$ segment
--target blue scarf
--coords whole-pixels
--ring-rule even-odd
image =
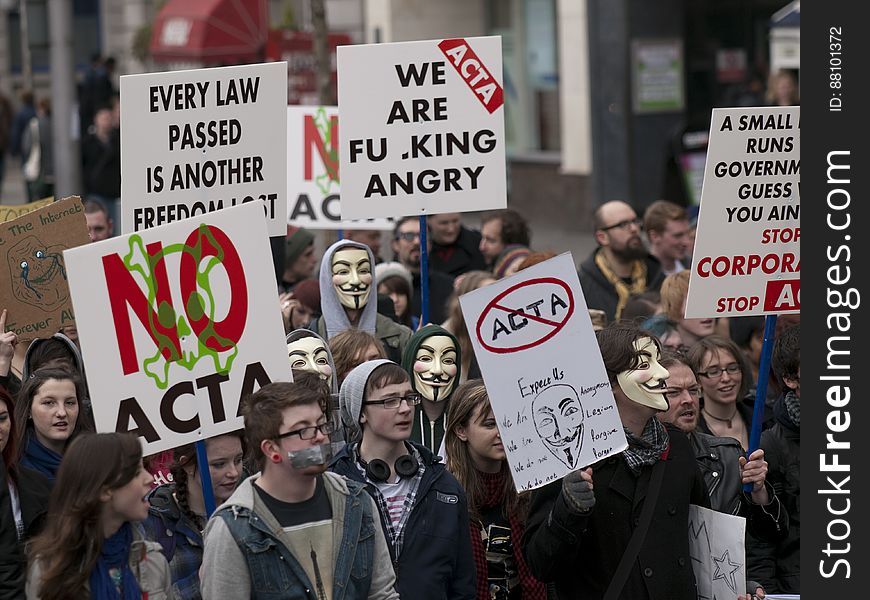
[[[101,552],[95,566],[91,572],[89,581],[91,600],[139,600],[141,596],[141,591],[138,583],[129,565],[129,554],[133,539],[132,525],[126,521],[117,532],[104,541]],[[121,587],[122,595],[119,595],[115,583],[109,573],[110,569],[121,569]]]
[[[46,476],[50,481],[54,481],[62,459],[61,455],[43,445],[37,438],[34,432],[30,430],[27,435],[24,454],[21,460],[21,465],[32,469]]]

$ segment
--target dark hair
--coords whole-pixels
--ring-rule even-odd
[[[660,365],[667,369],[678,364],[683,365],[690,369],[697,380],[697,371],[692,367],[684,353],[676,352],[667,349],[663,349],[659,362]]]
[[[390,293],[404,294],[407,299],[405,311],[401,315],[396,315],[401,324],[411,327],[411,302],[413,295],[407,280],[400,275],[391,275],[377,282],[379,287],[382,285],[386,287]]]
[[[410,381],[409,374],[400,366],[391,362],[382,364],[374,369],[369,376],[364,390],[363,401],[367,400],[375,390],[382,388],[389,385],[399,384]]]
[[[107,219],[109,218],[108,211],[105,205],[101,202],[97,200],[93,199],[87,199],[83,204],[85,214],[103,213]]]
[[[49,380],[72,381],[75,387],[78,406],[78,413],[75,425],[66,443],[66,449],[80,433],[90,431],[82,401],[84,397],[84,386],[80,377],[72,371],[56,368],[41,368],[31,373],[29,377],[23,382],[18,394],[15,410],[16,429],[15,434],[18,457],[20,459],[25,449],[27,436],[34,426],[31,418],[33,398],[42,386]]]
[[[10,428],[10,432],[5,446],[2,452],[2,460],[9,478],[13,483],[17,483],[17,441],[14,412],[15,412],[15,403],[12,397],[4,387],[0,386],[0,400],[6,404]]]
[[[784,377],[794,378],[798,377],[800,366],[800,324],[796,324],[784,330],[780,336],[775,340],[771,361],[771,366],[774,373],[784,386]]]
[[[344,379],[350,371],[364,361],[360,359],[360,355],[371,346],[376,346],[380,358],[387,358],[386,352],[381,341],[372,334],[360,329],[350,328],[337,334],[329,339],[329,348],[332,354],[336,372],[335,375],[337,384],[340,386]]]
[[[498,219],[501,223],[501,241],[504,245],[515,244],[526,246],[530,246],[531,233],[527,222],[515,209],[504,209],[485,215],[482,220],[482,224]]]
[[[661,297],[658,291],[648,291],[638,294],[632,294],[628,299],[619,318],[639,323],[649,317],[653,316],[659,308],[661,301]]]
[[[176,500],[181,511],[200,531],[204,529],[206,523],[190,508],[189,497],[188,475],[184,468],[193,460],[194,474],[199,467],[197,462],[196,443],[190,443],[173,449],[173,461],[170,467],[170,472],[173,478],[175,495]],[[241,441],[243,454],[245,450],[245,430],[237,430],[221,435],[236,437]],[[211,440],[222,436],[216,436],[205,440],[206,447]]]
[[[298,383],[284,382],[274,382],[264,386],[254,393],[249,395],[243,400],[241,412],[244,418],[245,433],[251,454],[258,465],[262,468],[265,461],[265,457],[260,446],[263,440],[276,439],[280,432],[280,428],[283,421],[283,411],[288,408],[316,404],[322,408],[326,402],[320,393]]]
[[[47,520],[43,531],[34,539],[28,552],[31,559],[38,559],[41,564],[41,580],[36,583],[42,600],[59,600],[88,597],[87,589],[89,578],[100,554],[104,538],[101,522],[102,504],[101,495],[107,490],[117,490],[132,481],[142,468],[142,448],[137,436],[129,433],[100,433],[79,436],[69,447],[60,466],[50,497]]]
[[[706,354],[724,350],[732,354],[741,371],[741,383],[736,397],[739,403],[748,393],[753,383],[753,376],[744,352],[730,339],[717,334],[713,334],[700,339],[691,346],[687,353],[687,360],[695,373],[699,373],[701,369],[701,364]]]
[[[28,348],[27,361],[28,371],[32,372],[46,366],[57,367],[68,363],[70,369],[80,370],[77,358],[70,346],[73,342],[60,333],[56,333],[50,338],[33,340]],[[66,340],[53,336],[63,336]]]
[[[634,348],[634,342],[645,337],[650,338],[661,353],[661,343],[656,337],[635,326],[617,322],[607,326],[596,332],[596,336],[608,377],[611,383],[615,382],[618,374],[627,371],[636,369],[640,363],[640,358]]]
[[[395,221],[395,223],[392,234],[393,240],[398,239],[399,231],[402,225],[410,221],[419,222],[419,217],[415,216],[403,216]]]

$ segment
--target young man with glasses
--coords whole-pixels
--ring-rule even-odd
[[[330,437],[337,425],[323,413],[330,393],[327,385],[315,386],[282,382],[268,384],[246,399],[243,408],[246,436],[262,471],[242,482],[230,498],[213,514],[204,533],[204,557],[200,572],[203,599],[300,598],[323,600],[339,598],[398,600],[388,547],[379,524],[377,509],[361,485],[325,471],[332,452]]]
[[[633,209],[626,202],[616,200],[603,203],[594,213],[595,238],[599,246],[580,266],[579,277],[588,308],[604,310],[609,322],[618,320],[630,296],[649,291],[658,291],[664,278],[660,263],[647,250],[641,237],[642,223]]]
[[[423,446],[410,441],[416,406],[421,402],[421,395],[413,391],[408,373],[392,361],[381,359],[361,364],[352,370],[342,383],[339,395],[341,417],[350,441],[330,465],[330,469],[352,481],[362,482],[377,504],[397,578],[397,590],[402,598],[421,600],[473,600],[476,596],[474,561],[472,555],[467,502],[464,490],[436,455]]]

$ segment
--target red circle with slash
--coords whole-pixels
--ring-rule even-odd
[[[542,344],[556,335],[565,325],[573,313],[575,306],[573,293],[570,288],[564,281],[551,277],[544,277],[525,281],[512,286],[496,296],[485,307],[477,321],[475,333],[480,344],[488,351],[499,354],[512,353],[528,349]],[[521,314],[525,319],[548,326],[546,333],[536,340],[526,342],[518,346],[498,347],[488,344],[481,334],[481,329],[485,320],[494,309],[510,314]],[[558,286],[566,293],[568,305],[566,311],[559,321],[527,313],[522,309],[509,308],[510,304],[510,295],[521,289],[542,284],[549,284]],[[508,302],[503,302],[506,298]]]

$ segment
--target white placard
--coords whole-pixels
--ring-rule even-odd
[[[338,108],[329,106],[288,106],[287,111],[287,153],[288,159],[287,172],[288,224],[313,230],[364,229],[393,230],[394,219],[377,218],[361,220],[342,220],[340,200],[339,143]]]
[[[746,576],[745,555],[745,532],[746,518],[719,512],[695,505],[689,505],[689,550],[698,588],[698,598],[714,599],[719,598],[734,598],[745,593]]]
[[[565,253],[490,285],[460,297],[460,304],[499,428],[518,492],[536,488],[627,448],[627,443],[571,254]]]
[[[287,190],[286,177],[287,151],[285,138],[287,95],[287,62],[274,63],[132,75],[120,77],[121,119],[121,208],[123,233],[130,233],[248,202],[256,202],[265,210],[270,236],[286,235]]]
[[[762,107],[713,109],[700,208],[685,316],[691,318],[699,318],[798,313],[800,305],[800,107]]]
[[[341,121],[342,218],[348,219],[487,210],[506,208],[506,180],[504,139],[504,100],[500,36],[348,46],[338,46],[338,93]]]
[[[271,381],[291,379],[264,214],[260,205],[251,203],[64,251],[83,357],[98,431],[134,431],[142,437],[146,455],[244,427],[238,411],[240,398]]]

